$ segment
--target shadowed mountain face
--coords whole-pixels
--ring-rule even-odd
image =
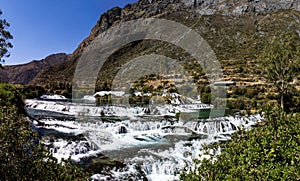
[[[256,71],[257,67],[256,56],[260,54],[264,47],[268,45],[271,39],[276,35],[283,31],[291,30],[300,32],[300,6],[298,1],[292,0],[283,1],[281,0],[162,0],[141,0],[138,2],[126,5],[124,8],[115,7],[101,15],[97,23],[91,31],[90,35],[81,43],[67,61],[51,66],[40,72],[29,84],[46,86],[55,85],[60,83],[67,84],[71,83],[78,60],[82,53],[98,35],[113,26],[120,23],[136,19],[153,17],[158,18],[163,18],[177,22],[187,26],[199,33],[208,43],[214,51],[221,64],[226,80],[235,81],[240,85],[249,85],[260,81],[260,72]],[[110,56],[101,72],[99,72],[99,79],[96,84],[98,89],[103,89],[106,84],[111,80],[118,70],[119,67],[136,57],[152,53],[161,54],[175,59],[178,58],[184,61],[191,61],[191,57],[183,53],[179,55],[179,49],[167,43],[152,41],[138,41],[124,47]],[[198,81],[205,78],[205,76],[197,75]]]
[[[8,82],[15,84],[20,84],[24,85],[28,84],[35,78],[38,73],[47,68],[50,66],[66,61],[69,57],[70,56],[64,53],[57,53],[59,54],[54,54],[49,56],[42,60],[35,60],[25,64],[17,65],[4,66],[3,69],[0,69],[0,73],[1,81]]]

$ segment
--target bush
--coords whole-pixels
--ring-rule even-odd
[[[181,179],[186,180],[300,180],[300,129],[299,118],[300,114],[286,114],[279,106],[267,107],[265,113],[265,121],[259,126],[248,131],[242,129],[232,135],[232,139],[226,143],[206,146],[203,151],[210,155],[210,159],[196,160],[195,162],[197,166],[189,171],[187,170],[183,171],[181,175]],[[219,147],[223,151],[218,155],[214,154]]]
[[[15,106],[9,107],[2,107],[0,109],[0,180],[73,180],[77,179],[87,180],[87,176],[82,170],[71,164],[71,161],[64,161],[60,163],[48,152],[45,149],[39,142],[38,134],[31,129],[28,120],[18,113],[18,111]]]
[[[23,96],[21,94],[16,87],[11,85],[7,83],[0,83],[0,106],[3,107],[7,107],[16,106],[17,109],[19,113],[25,113],[24,108]]]
[[[16,87],[6,83],[0,83],[0,180],[73,180],[77,179],[87,180],[87,176],[85,172],[74,165],[69,161],[63,161],[60,163],[49,153],[39,141],[39,137],[38,133],[31,129],[31,124],[25,117],[25,112],[24,108],[23,97]]]
[[[31,99],[40,97],[41,95],[46,94],[46,90],[42,87],[40,86],[36,86],[28,85],[30,86],[25,86],[18,88],[19,92],[27,99]]]

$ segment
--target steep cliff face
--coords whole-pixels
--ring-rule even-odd
[[[277,10],[300,9],[300,2],[297,0],[181,0],[181,3],[182,2],[188,6],[191,7],[195,8],[197,12],[203,15],[219,14],[226,15],[233,15],[252,14],[269,13]]]
[[[154,3],[150,3],[144,0],[131,4],[127,5],[123,8],[116,7],[109,10],[105,13],[101,15],[97,23],[92,29],[90,35],[86,39],[81,42],[68,61],[61,64],[55,65],[50,67],[46,70],[39,73],[30,84],[37,85],[42,85],[49,84],[54,81],[55,82],[61,82],[68,83],[72,80],[75,69],[77,64],[77,60],[80,56],[84,49],[86,47],[100,34],[112,26],[119,23],[140,18],[157,17],[162,17],[175,11],[185,11],[189,9],[185,6],[184,6],[177,0],[158,1]]]
[[[29,62],[30,63],[20,65],[4,66],[4,68],[0,70],[1,81],[9,82],[15,84],[23,84],[23,85],[27,84],[32,80],[34,79],[36,75],[44,69],[50,66],[66,61],[69,57],[70,56],[64,53],[60,53],[58,54],[54,54],[49,56],[42,60],[36,60]]]
[[[174,0],[156,1],[152,3],[146,0],[140,0],[139,2],[127,5],[123,8],[115,7],[109,10],[105,13],[101,15],[97,23],[92,29],[90,34],[78,47],[73,54],[81,53],[84,47],[88,46],[91,41],[97,36],[112,26],[119,23],[141,18],[158,17],[162,17],[175,11],[187,10],[188,8],[182,5],[179,0]]]
[[[31,83],[37,85],[48,85],[52,82],[58,82],[71,83],[78,59],[85,48],[100,34],[109,28],[119,23],[135,19],[152,17],[159,18],[165,18],[185,25],[192,28],[202,36],[209,44],[215,52],[222,65],[226,79],[230,80],[241,81],[258,81],[255,75],[255,56],[260,53],[263,47],[267,45],[270,38],[284,30],[300,31],[300,14],[298,10],[300,9],[299,1],[293,0],[289,0],[285,1],[281,0],[141,0],[138,2],[126,5],[124,8],[115,7],[100,16],[99,20],[91,31],[90,35],[81,43],[71,56],[68,61],[50,67],[38,74]],[[106,70],[98,75],[101,77],[109,77],[112,71],[116,71],[118,66],[123,63],[126,63],[126,59],[131,59],[139,55],[150,53],[158,53],[173,56],[178,54],[178,50],[165,44],[146,41],[136,42],[132,46],[127,46],[110,57],[110,59],[116,60],[114,64],[108,65]],[[243,71],[238,72],[236,69],[242,67]],[[252,77],[250,80],[244,77]],[[156,47],[154,52],[152,47]]]
[[[188,7],[194,9],[198,13],[202,15],[210,15],[214,14],[231,15],[254,14],[267,13],[278,10],[284,10],[293,9],[300,10],[300,2],[297,0],[163,0],[140,0],[139,3],[144,5],[147,4],[158,4],[163,2],[172,4],[177,3],[183,3]]]

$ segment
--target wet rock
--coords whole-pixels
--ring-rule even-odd
[[[86,170],[91,173],[95,173],[102,174],[110,176],[112,176],[111,170],[116,169],[124,168],[126,165],[123,163],[119,161],[117,161],[103,155],[101,156],[99,156],[99,157],[92,160],[90,162],[87,166]]]
[[[208,137],[208,135],[204,134],[192,134],[188,139],[188,141],[196,140],[201,139],[207,139]]]
[[[127,128],[124,126],[120,126],[119,129],[119,134],[124,134],[128,133]]]

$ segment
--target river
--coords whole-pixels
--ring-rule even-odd
[[[247,117],[237,114],[230,116],[211,118],[201,118],[193,116],[182,116],[178,117],[178,112],[188,115],[195,115],[195,109],[188,109],[188,107],[195,107],[199,110],[211,108],[210,105],[200,104],[173,106],[169,105],[147,108],[140,107],[96,106],[90,104],[56,101],[26,100],[26,104],[27,110],[35,127],[43,136],[43,142],[58,160],[70,158],[93,173],[90,177],[95,180],[127,180],[131,179],[136,180],[179,180],[179,176],[182,169],[193,166],[193,159],[206,157],[200,150],[202,144],[208,144],[221,141],[225,141],[230,139],[230,135],[241,127],[248,129],[263,119],[258,115],[251,115]]]

